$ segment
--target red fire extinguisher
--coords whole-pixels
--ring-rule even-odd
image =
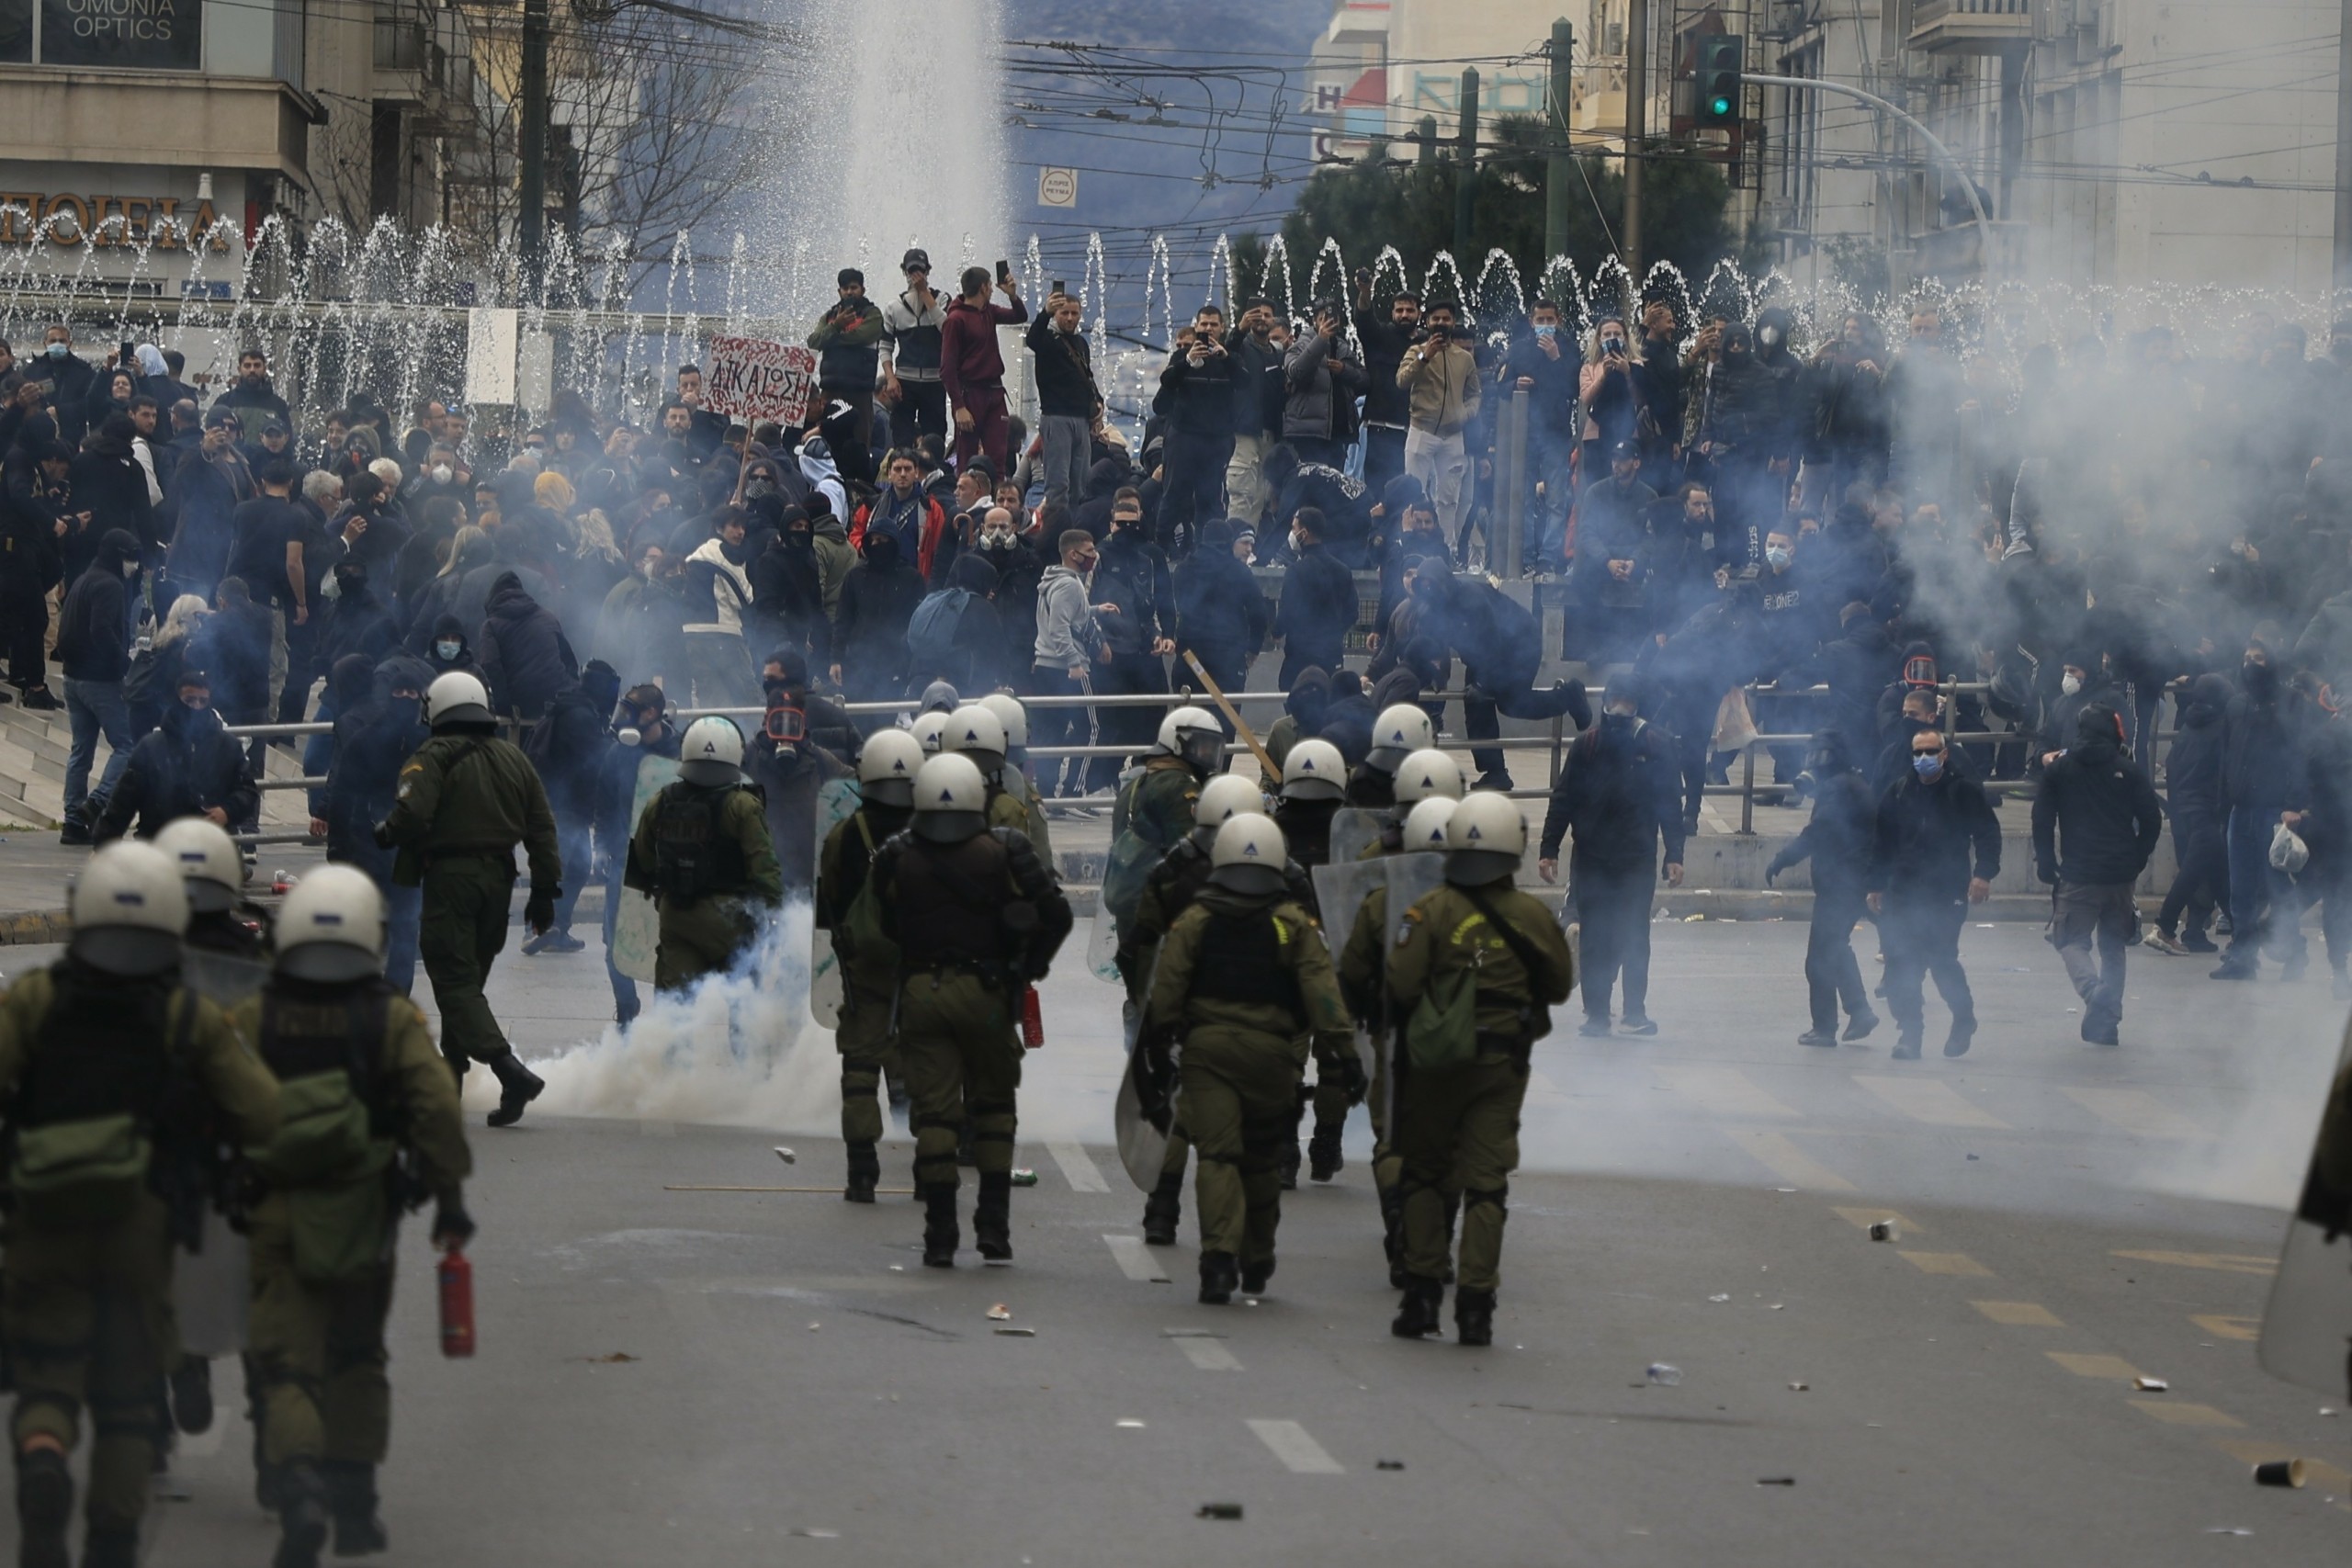
[[[476,1342],[470,1264],[460,1249],[453,1247],[445,1252],[437,1269],[442,1349],[447,1358],[469,1358],[474,1355]]]
[[[1024,1048],[1028,1050],[1040,1049],[1045,1043],[1040,998],[1035,987],[1024,987],[1022,1007],[1022,1032]]]

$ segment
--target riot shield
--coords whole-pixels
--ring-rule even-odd
[[[252,1288],[247,1238],[232,1231],[220,1214],[208,1207],[203,1213],[199,1251],[175,1259],[173,1298],[181,1345],[186,1351],[207,1359],[240,1353],[245,1348],[247,1311]]]
[[[1165,1101],[1148,1108],[1138,1069],[1143,1053],[1132,1050],[1114,1103],[1114,1137],[1124,1168],[1139,1190],[1148,1193],[1157,1186],[1165,1161],[1171,1121],[1171,1107]]]
[[[830,931],[812,923],[811,931],[809,1009],[817,1022],[826,1029],[837,1029],[843,991],[843,980]],[[856,780],[837,778],[821,784],[814,806],[816,843],[820,852],[833,829],[853,815],[862,802]]]
[[[1378,857],[1368,860],[1351,860],[1314,867],[1311,874],[1328,943],[1335,964],[1345,949],[1363,904],[1373,891],[1386,887],[1390,862],[1396,857]]]
[[[649,985],[655,980],[659,937],[659,918],[650,896],[625,887],[619,891],[610,960],[616,971]],[[678,777],[678,763],[675,758],[647,756],[640,760],[629,816],[631,836],[645,809],[657,794]],[[626,856],[627,844],[618,851]]]
[[[1412,907],[1443,884],[1444,854],[1433,852],[1421,852],[1385,857],[1381,863],[1389,868],[1385,904],[1386,927],[1383,946],[1384,963],[1395,953],[1404,930],[1404,918]],[[1396,1097],[1398,1076],[1391,1060],[1384,1076],[1389,1099],[1385,1111],[1393,1140],[1396,1124]],[[1403,1020],[1395,1018],[1385,1040],[1374,1043],[1374,1050],[1395,1050]]]
[[[1118,941],[1115,920],[1108,909],[1099,905],[1093,916],[1087,953],[1088,967],[1092,976],[1105,983],[1116,985],[1124,983],[1115,961]]]
[[[2347,1393],[2346,1325],[2352,1325],[2352,1028],[2348,1028],[2322,1120],[2308,1175],[2292,1215],[2263,1320],[2258,1349],[2258,1363],[2274,1377],[2336,1397]]]
[[[180,977],[187,986],[225,1011],[231,1010],[258,989],[268,974],[268,967],[259,961],[190,947],[183,951]]]
[[[1342,807],[1331,818],[1329,843],[1329,862],[1334,865],[1355,862],[1367,846],[1377,840],[1392,816],[1392,812],[1375,808]]]

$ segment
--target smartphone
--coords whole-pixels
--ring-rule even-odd
[[[999,283],[1004,283],[1012,280],[1012,276],[1008,260],[999,259],[995,264],[995,275]]]
[[[1057,279],[1051,282],[1050,292],[1054,294],[1067,294],[1066,281]]]
[[[45,400],[54,395],[55,386],[53,379],[45,379],[34,383],[41,397]]]

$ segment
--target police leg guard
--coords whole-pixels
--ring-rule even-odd
[[[960,1124],[956,1145],[956,1162],[960,1168],[976,1168],[975,1130],[973,1120],[967,1115]]]
[[[545,1087],[544,1080],[524,1065],[518,1055],[511,1048],[491,1059],[489,1064],[501,1087],[501,1103],[485,1118],[491,1127],[510,1127],[521,1120],[526,1107],[542,1093]]]
[[[272,1568],[316,1568],[329,1532],[330,1516],[323,1482],[316,1467],[308,1461],[294,1461],[284,1466],[280,1484],[280,1540]]]
[[[1176,1241],[1181,1220],[1183,1179],[1181,1169],[1172,1174],[1163,1172],[1147,1200],[1143,1221],[1144,1242],[1148,1246],[1173,1246]]]
[[[1198,1300],[1202,1304],[1228,1304],[1239,1280],[1238,1265],[1235,1255],[1222,1252],[1206,1252],[1202,1255],[1199,1262],[1200,1282]]]
[[[926,1207],[922,1262],[925,1267],[952,1268],[960,1240],[956,1183],[926,1183],[922,1190]]]
[[[86,1535],[82,1562],[85,1568],[138,1568],[140,1537],[137,1530],[118,1529],[91,1529]]]
[[[184,1355],[168,1376],[172,1416],[178,1431],[190,1435],[200,1434],[209,1429],[215,1415],[209,1359],[192,1355]]]
[[[71,1568],[68,1532],[74,1504],[74,1483],[66,1455],[54,1448],[18,1451],[16,1468],[17,1502],[20,1534],[19,1562],[26,1568]]]
[[[327,1460],[322,1466],[333,1522],[334,1556],[348,1557],[374,1554],[388,1550],[388,1534],[379,1516],[375,1465],[360,1461]]]
[[[1444,1206],[1444,1232],[1447,1260],[1442,1279],[1445,1284],[1454,1283],[1455,1269],[1453,1258],[1457,1221],[1462,1206],[1462,1198],[1458,1193],[1446,1196]]]
[[[1378,1197],[1384,1227],[1384,1247],[1389,1268],[1391,1288],[1403,1290],[1408,1278],[1404,1266],[1405,1197],[1400,1186],[1393,1185],[1379,1191]]]
[[[1012,1178],[1010,1171],[980,1172],[974,1225],[977,1249],[987,1263],[1009,1263],[1013,1257],[1010,1240],[1009,1211]]]
[[[1344,1162],[1341,1148],[1341,1125],[1337,1123],[1326,1125],[1319,1122],[1309,1142],[1308,1153],[1309,1175],[1315,1182],[1329,1182],[1343,1168]]]
[[[1492,1344],[1492,1325],[1497,1295],[1491,1291],[1476,1291],[1464,1288],[1457,1292],[1454,1311],[1457,1342],[1464,1347],[1487,1347]]]
[[[874,1203],[880,1175],[878,1155],[876,1145],[870,1142],[852,1142],[847,1146],[847,1173],[843,1197],[847,1201],[868,1204]]]
[[[1398,1312],[1391,1325],[1391,1333],[1398,1337],[1419,1338],[1440,1332],[1444,1287],[1440,1280],[1408,1275]]]

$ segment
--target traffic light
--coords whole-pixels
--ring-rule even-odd
[[[1695,71],[1696,124],[1703,129],[1737,126],[1741,118],[1745,39],[1742,36],[1725,34],[1704,37],[1698,40]]]

